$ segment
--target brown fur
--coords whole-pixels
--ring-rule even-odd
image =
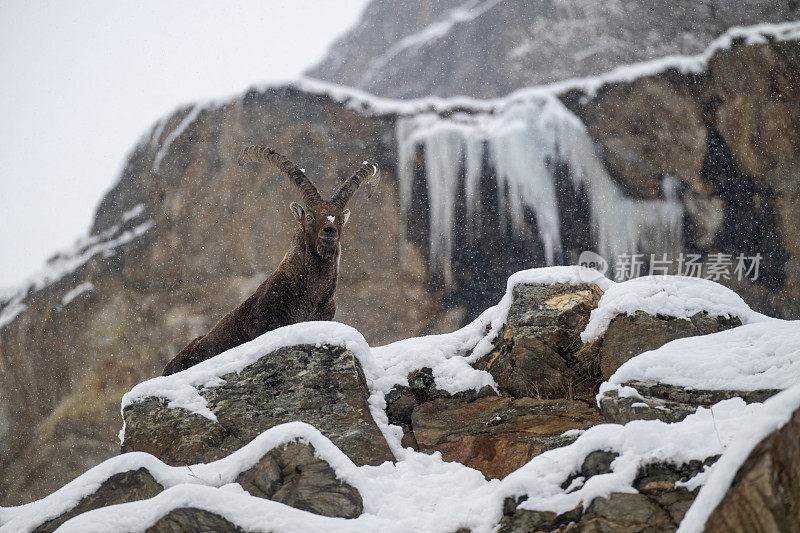
[[[243,152],[239,163],[269,162],[279,167],[302,192],[307,209],[293,202],[290,207],[297,221],[297,229],[290,248],[277,268],[258,288],[254,294],[220,320],[209,332],[196,338],[165,366],[163,376],[178,372],[255,338],[268,331],[284,326],[308,320],[331,320],[335,313],[334,294],[337,282],[341,232],[350,212],[343,207],[362,181],[371,174],[377,178],[377,165],[363,166],[335,192],[330,202],[322,200],[316,189],[300,169],[272,150],[260,147],[248,147]]]

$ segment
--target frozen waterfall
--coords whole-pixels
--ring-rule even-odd
[[[420,147],[424,154],[424,169],[429,205],[429,259],[432,266],[441,268],[446,281],[450,276],[448,263],[452,253],[456,195],[464,195],[467,224],[475,224],[480,218],[480,184],[482,179],[496,179],[497,191],[508,191],[498,195],[497,211],[502,225],[510,219],[512,231],[519,231],[525,224],[525,208],[533,212],[548,266],[561,260],[562,245],[559,217],[570,213],[560,213],[556,195],[555,163],[566,164],[574,190],[584,192],[589,201],[593,241],[597,251],[611,263],[623,254],[644,253],[668,253],[680,248],[683,208],[674,191],[674,178],[664,177],[664,199],[646,200],[627,197],[607,173],[582,122],[552,95],[543,94],[498,106],[493,112],[472,114],[457,112],[445,117],[435,113],[427,113],[400,119],[397,126],[399,166],[398,172],[403,212],[408,213],[412,196],[415,161]],[[493,178],[484,175],[484,158],[493,169]]]

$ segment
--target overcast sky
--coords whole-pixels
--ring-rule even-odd
[[[294,0],[220,1],[198,0],[64,1],[0,0],[0,221],[0,288],[18,284],[38,269],[57,250],[68,247],[88,231],[97,203],[116,181],[127,153],[157,119],[188,102],[236,95],[254,84],[295,77],[322,57],[330,44],[357,21],[368,0]]]

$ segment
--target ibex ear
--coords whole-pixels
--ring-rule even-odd
[[[342,225],[346,224],[350,216],[350,211],[349,209],[345,209],[342,213],[342,218],[343,220]]]
[[[295,202],[291,202],[290,208],[294,216],[298,222],[302,224],[304,218],[305,212],[302,206]]]

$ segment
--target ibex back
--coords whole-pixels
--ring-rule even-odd
[[[178,372],[255,338],[268,331],[294,323],[311,320],[331,320],[336,310],[334,297],[337,281],[341,233],[351,213],[345,207],[348,201],[364,180],[371,179],[370,196],[379,178],[378,165],[366,163],[342,184],[329,201],[323,200],[316,188],[303,171],[283,156],[266,147],[251,146],[244,149],[239,158],[239,164],[256,163],[270,163],[278,167],[301,192],[306,208],[292,201],[290,208],[297,222],[297,228],[290,247],[278,267],[258,288],[254,294],[225,316],[206,334],[196,338],[185,347],[166,365],[163,374],[168,375]]]

